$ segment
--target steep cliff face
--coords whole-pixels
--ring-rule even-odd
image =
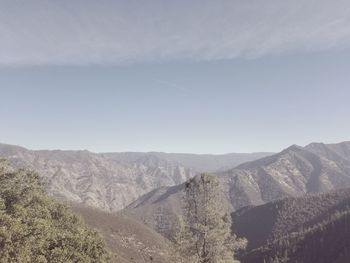
[[[211,156],[203,155],[152,153],[112,153],[98,154],[87,151],[32,151],[16,146],[0,144],[0,158],[6,158],[14,166],[28,168],[39,172],[50,194],[61,199],[80,203],[109,211],[116,211],[123,208],[142,195],[160,187],[173,186],[184,182],[209,165],[213,169],[220,169],[221,165],[228,165],[230,159],[233,167],[242,160],[255,159],[268,154],[241,154]],[[208,164],[200,168],[201,164]]]

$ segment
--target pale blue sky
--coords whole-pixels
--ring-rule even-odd
[[[0,142],[16,144],[35,149],[87,149],[100,152],[113,151],[155,151],[209,153],[278,151],[292,144],[304,145],[312,141],[333,142],[350,140],[350,87],[350,2],[343,0],[332,1],[322,0],[279,1],[207,0],[161,0],[140,1],[132,0],[69,1],[37,0],[0,0]]]
[[[277,151],[294,143],[303,145],[313,141],[336,142],[350,139],[350,108],[349,104],[350,92],[350,53],[346,51],[338,53],[330,52],[318,54],[278,56],[251,60],[241,60],[214,62],[152,64],[125,66],[89,66],[85,67],[67,66],[50,66],[0,69],[1,87],[0,117],[1,121],[0,137],[2,142],[18,144],[33,148],[88,149],[94,151],[155,151],[213,153],[263,151]]]

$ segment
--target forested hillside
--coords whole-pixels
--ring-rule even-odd
[[[308,195],[298,198],[290,198],[255,207],[247,207],[237,211],[233,214],[234,228],[238,236],[245,236],[248,240],[248,248],[245,254],[240,256],[242,263],[275,262],[294,262],[307,263],[311,262],[328,263],[345,263],[350,247],[350,189],[343,189],[338,191],[322,194],[314,194]]]
[[[106,250],[105,245],[98,233],[87,228],[79,218],[75,215],[64,205],[57,203],[47,196],[40,183],[37,174],[23,170],[16,171],[5,167],[0,163],[0,258],[0,263],[29,263],[33,262],[38,263],[103,263],[110,262],[110,253]]]

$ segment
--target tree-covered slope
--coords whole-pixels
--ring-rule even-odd
[[[255,207],[248,207],[238,210],[233,214],[234,228],[238,236],[245,236],[248,240],[248,250],[241,258],[242,263],[277,262],[292,262],[309,263],[314,262],[333,263],[348,262],[343,260],[350,250],[350,189],[343,189],[332,192],[320,194],[312,194],[297,198],[289,198],[282,200]]]
[[[109,254],[105,247],[104,243],[98,233],[87,228],[77,216],[75,215],[64,205],[57,203],[47,196],[40,183],[37,174],[23,170],[16,171],[4,167],[0,163],[0,263],[27,263],[31,262],[40,263],[60,263],[64,262],[69,263],[100,263],[109,262]]]
[[[350,211],[345,211],[341,212],[337,212],[328,219],[322,221],[309,228],[290,233],[262,247],[251,252],[242,259],[241,263],[256,263],[260,262],[273,263],[348,263],[350,255]]]

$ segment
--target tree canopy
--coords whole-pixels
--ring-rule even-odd
[[[44,190],[36,173],[24,170],[12,170],[0,163],[0,263],[27,263],[31,262],[40,263],[59,263],[63,262],[72,263],[104,263],[109,262],[109,254],[105,247],[105,245],[98,233],[87,228],[80,219],[75,215],[64,205],[59,203],[48,197]]]
[[[180,218],[178,222],[177,233],[175,240],[179,247],[180,254],[194,263],[229,263],[238,262],[234,260],[234,251],[241,248],[245,247],[246,241],[235,237],[231,231],[232,222],[223,198],[221,189],[218,181],[214,175],[203,174],[191,179],[186,183],[185,190],[186,192],[184,200],[185,205],[183,218]]]

